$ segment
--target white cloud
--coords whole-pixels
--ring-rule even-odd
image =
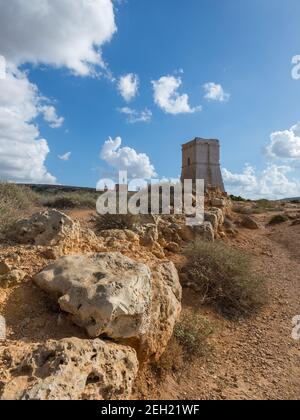
[[[134,109],[128,107],[125,107],[118,109],[120,113],[127,115],[127,119],[128,123],[133,124],[141,122],[150,122],[152,117],[152,112],[148,109],[146,107],[146,109],[142,111],[138,111]]]
[[[270,137],[270,143],[267,147],[267,155],[273,158],[286,159],[293,159],[295,160],[300,159],[300,122],[299,122],[288,130],[280,131],[272,133]]]
[[[132,73],[120,77],[118,84],[118,89],[121,95],[126,102],[130,102],[131,100],[135,98],[138,92],[139,84],[139,79],[137,75]]]
[[[58,158],[63,161],[69,161],[71,156],[71,152],[68,152],[62,155],[58,155]]]
[[[62,117],[58,117],[56,110],[54,107],[55,106],[48,105],[44,105],[40,107],[40,112],[42,113],[44,118],[46,122],[48,122],[51,128],[58,128],[62,126],[64,122],[64,118]]]
[[[6,62],[5,58],[1,55],[0,56],[0,80],[4,80],[6,76]]]
[[[32,0],[28,1],[20,0],[0,0],[0,51],[7,61],[19,66],[24,63],[45,64],[59,68],[66,67],[79,75],[86,76],[94,73],[96,66],[105,66],[102,58],[100,49],[103,44],[110,41],[116,30],[112,0]]]
[[[229,100],[231,95],[230,94],[225,92],[222,86],[213,82],[211,82],[204,84],[203,87],[206,93],[205,96],[206,99],[213,101],[225,102]]]
[[[53,183],[57,180],[47,170],[45,166],[45,161],[49,152],[49,148],[46,140],[41,138],[39,132],[38,128],[34,123],[35,118],[39,115],[41,98],[40,98],[37,87],[28,80],[27,76],[23,72],[7,70],[6,76],[6,80],[0,80],[0,178],[25,182],[49,183]]]
[[[26,73],[19,70],[20,65],[28,63],[49,65],[58,68],[67,68],[77,75],[84,76],[91,76],[97,74],[99,67],[103,68],[109,78],[109,71],[101,56],[101,47],[111,39],[116,30],[112,0],[32,0],[28,1],[20,0],[0,0],[0,47],[1,55],[0,100],[0,177],[11,180],[26,182],[39,182],[52,183],[56,182],[55,177],[48,172],[45,166],[46,157],[50,151],[46,140],[41,138],[35,120],[40,114],[54,128],[60,127],[64,121],[63,117],[58,116],[55,109],[46,98],[41,97],[37,87],[29,81]],[[5,75],[3,68],[5,63]]]
[[[229,193],[242,196],[247,198],[258,199],[256,198],[276,199],[300,196],[300,183],[298,179],[290,179],[287,174],[291,172],[291,168],[284,166],[270,165],[261,172],[257,172],[254,168],[247,164],[243,172],[238,174],[230,172],[226,169],[223,169],[223,176],[226,187]]]
[[[178,90],[181,85],[182,85],[182,81],[180,77],[177,78],[172,76],[165,76],[156,81],[152,81],[153,86],[154,90],[154,101],[164,112],[175,115],[182,113],[193,113],[202,109],[200,106],[193,108],[189,105],[189,96],[186,94],[179,95]]]
[[[138,178],[149,179],[156,176],[155,168],[151,163],[149,158],[146,154],[142,153],[137,153],[133,148],[125,147],[121,147],[122,143],[122,139],[118,137],[114,140],[109,138],[104,144],[101,151],[100,157],[108,164],[117,170],[128,171],[128,178]]]

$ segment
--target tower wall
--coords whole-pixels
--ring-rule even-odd
[[[218,140],[208,140],[196,138],[196,139],[182,146],[182,179],[190,179],[194,180],[199,179],[204,179],[206,187],[211,186],[219,187],[223,191],[225,191],[224,185],[221,172],[220,161],[220,145]]]

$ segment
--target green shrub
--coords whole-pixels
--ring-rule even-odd
[[[240,202],[245,202],[248,201],[244,198],[240,196],[230,195],[230,199],[233,201]]]
[[[213,329],[210,323],[202,316],[194,312],[185,313],[183,317],[176,325],[174,331],[174,336],[176,340],[182,348],[185,356],[187,358],[204,356],[207,352],[208,348],[207,340],[209,336],[213,333]]]
[[[154,364],[153,367],[160,377],[164,377],[168,374],[182,371],[186,363],[192,361],[197,358],[205,356],[208,352],[209,348],[208,339],[213,332],[212,325],[202,316],[191,310],[185,310],[182,314],[182,319],[175,325],[173,337],[171,339],[165,352],[159,361]]]
[[[3,233],[17,220],[22,217],[26,217],[29,213],[33,211],[34,207],[39,205],[38,196],[29,188],[21,185],[11,184],[13,183],[0,182],[0,232]]]
[[[286,215],[282,215],[278,214],[280,215],[276,215],[271,218],[269,222],[269,225],[274,225],[283,223],[288,221],[289,219]]]
[[[252,261],[250,257],[222,243],[209,243],[197,241],[186,250],[187,262],[183,270],[189,281],[195,284],[199,293],[204,303],[208,303],[214,306],[224,315],[230,318],[234,318],[242,316],[246,316],[258,310],[264,303],[266,299],[266,289],[264,279],[254,274],[252,267]]]

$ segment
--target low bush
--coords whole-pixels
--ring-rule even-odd
[[[183,270],[190,282],[195,284],[200,295],[204,303],[212,304],[224,315],[230,318],[235,318],[249,315],[258,310],[266,302],[266,291],[265,280],[255,274],[252,268],[252,262],[249,256],[222,243],[209,243],[198,241],[186,249],[187,262]]]
[[[41,201],[44,206],[50,208],[59,210],[72,209],[95,209],[96,207],[97,196],[91,193],[59,193],[54,195],[46,194],[41,195]]]
[[[174,333],[165,352],[159,361],[154,367],[161,377],[171,372],[176,373],[181,371],[187,362],[190,362],[197,358],[203,357],[207,354],[209,349],[208,338],[213,332],[213,328],[206,318],[191,310],[184,310],[181,320],[176,325],[174,329]]]
[[[269,224],[270,225],[274,225],[284,223],[288,221],[289,220],[288,216],[284,215],[281,215],[279,214],[274,216],[270,219]]]
[[[185,312],[183,317],[176,325],[174,331],[174,336],[177,342],[179,343],[183,350],[184,356],[189,359],[193,357],[198,357],[203,356],[207,353],[208,347],[207,338],[213,333],[213,329],[211,324],[202,316],[194,312]]]
[[[38,195],[33,192],[30,188],[21,185],[11,184],[13,183],[0,182],[0,232],[3,233],[17,220],[22,217],[25,217],[32,212],[35,207],[39,205]]]

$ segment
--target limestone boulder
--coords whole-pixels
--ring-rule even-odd
[[[158,357],[163,353],[172,334],[175,323],[179,316],[181,308],[181,290],[177,270],[171,262],[155,263],[151,270],[147,265],[136,262],[118,253],[101,253],[97,254],[71,256],[61,258],[44,270],[34,278],[35,283],[42,289],[57,299],[60,308],[69,315],[74,323],[85,329],[88,335],[93,338],[102,336],[110,338],[119,343],[132,346],[137,350],[139,359],[142,360],[153,357]]]
[[[181,312],[182,289],[177,270],[174,264],[168,261],[160,264],[156,264],[152,269],[152,293],[150,317],[150,328],[142,344],[140,358],[144,360],[152,358],[158,360],[164,352],[173,333],[175,325],[179,319]]]
[[[66,238],[78,238],[80,234],[80,226],[69,217],[63,213],[56,210],[50,210],[35,214],[31,218],[20,220],[13,225],[9,233],[9,237],[18,243],[23,244],[31,244],[39,246],[56,246],[61,241]]]
[[[60,307],[64,311],[69,313],[74,323],[84,328],[89,336],[94,338],[104,335],[116,340],[130,340],[142,335],[148,330],[151,292],[151,272],[147,266],[133,261],[119,253],[100,253],[91,255],[82,255],[62,257],[48,267],[34,278],[35,283],[42,289],[57,299]]]
[[[222,230],[224,222],[224,215],[221,209],[217,208],[212,208],[208,210],[210,211],[206,211],[204,215],[205,220],[206,222],[210,222],[216,234],[221,230]]]
[[[10,362],[12,367],[2,383],[0,392],[1,400],[80,400],[84,399],[97,400],[113,400],[128,399],[132,391],[132,385],[138,371],[138,362],[135,351],[131,348],[102,341],[98,339],[94,340],[82,340],[74,338],[57,341],[49,341],[41,345],[36,345],[29,349],[27,354],[21,356],[21,362],[14,366],[12,361],[13,357],[9,355]]]
[[[205,222],[196,226],[193,226],[193,229],[195,233],[196,237],[199,237],[206,241],[211,242],[213,242],[215,239],[215,232],[213,226],[210,222],[206,221]]]

